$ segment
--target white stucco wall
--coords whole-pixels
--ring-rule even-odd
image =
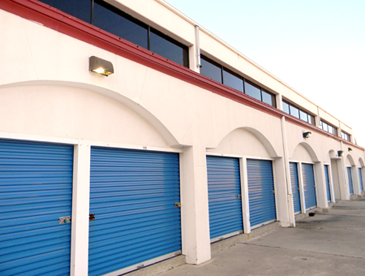
[[[58,141],[75,144],[75,152],[81,156],[76,162],[75,191],[79,180],[86,181],[88,168],[84,163],[88,160],[91,145],[96,145],[152,149],[180,152],[181,168],[182,237],[183,249],[189,263],[198,264],[210,260],[209,221],[207,187],[206,154],[212,153],[245,157],[269,158],[273,161],[275,173],[275,184],[278,218],[283,226],[293,226],[294,215],[288,204],[290,199],[288,169],[289,161],[316,163],[319,183],[319,206],[324,206],[323,162],[333,163],[331,158],[338,158],[333,175],[340,175],[345,163],[336,156],[338,149],[348,154],[348,146],[325,135],[312,131],[312,136],[306,140],[301,134],[307,130],[305,126],[296,124],[224,97],[92,45],[47,28],[38,23],[30,21],[0,10],[0,32],[4,43],[0,43],[1,64],[0,71],[0,138],[31,139],[45,141]],[[201,43],[202,51],[215,57],[236,72],[242,72],[247,77],[252,78],[272,92],[281,94],[314,114],[318,113],[317,106],[226,45],[221,43],[206,31],[201,31]],[[140,19],[148,18],[147,23],[166,31],[183,43],[195,44],[194,27],[192,23],[161,6],[157,1],[143,1],[119,0],[120,7],[128,6],[128,10]],[[112,61],[116,72],[107,78],[88,71],[88,58],[93,55]],[[363,166],[359,160],[365,156],[362,150],[353,147],[351,154],[356,167]],[[340,198],[347,198],[340,189],[344,184],[344,177],[339,176],[334,181]],[[88,201],[77,201],[78,208],[86,215]],[[87,250],[82,250],[84,273]],[[343,124],[344,129],[351,134],[351,129]],[[87,233],[84,226],[80,235]],[[335,119],[327,116],[330,123]]]
[[[166,147],[168,146],[164,140],[154,128],[139,115],[117,101],[105,96],[79,88],[45,85],[41,86],[36,85],[32,86],[10,87],[0,89],[0,130],[13,133],[55,137],[64,138],[89,140],[112,143],[142,145],[147,145],[157,147]]]

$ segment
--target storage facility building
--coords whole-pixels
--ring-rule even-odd
[[[236,235],[248,234],[254,229],[276,221],[283,227],[295,227],[295,217],[314,208],[328,208],[330,202],[349,199],[362,193],[365,172],[364,149],[357,144],[353,129],[286,84],[163,0],[82,0],[68,1],[46,0],[0,0],[1,67],[0,98],[0,275],[119,275],[174,256],[184,255],[188,264],[200,264],[211,259],[211,243]]]

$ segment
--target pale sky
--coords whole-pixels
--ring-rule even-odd
[[[216,35],[293,88],[348,125],[353,127],[356,133],[358,144],[365,147],[365,87],[363,83],[365,76],[365,0],[224,0],[165,0],[170,4]]]

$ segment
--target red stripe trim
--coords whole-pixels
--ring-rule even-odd
[[[40,23],[47,27],[103,49],[154,69],[225,97],[264,112],[279,118],[285,116],[287,121],[306,128],[323,135],[345,143],[362,150],[365,149],[343,139],[322,130],[301,120],[287,114],[280,110],[246,95],[241,92],[226,86],[180,65],[129,42],[61,11],[41,2],[34,0],[0,0],[0,8],[4,10],[27,19],[35,21]]]

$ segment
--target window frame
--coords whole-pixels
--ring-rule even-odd
[[[276,108],[276,94],[270,92],[264,89],[260,86],[238,74],[227,68],[221,64],[215,61],[203,54],[200,55],[201,59],[211,64],[220,68],[221,74],[221,81],[218,81],[214,79],[209,76],[205,75],[200,71],[201,74],[222,84],[226,86],[236,90],[253,98],[271,106]],[[235,88],[224,83],[224,71],[234,76],[243,81],[243,91],[238,90]],[[247,94],[245,84],[247,83],[253,86],[259,90],[260,94],[260,99],[258,99]],[[263,92],[269,94],[272,98],[272,103],[271,105],[268,103],[263,101]]]
[[[243,93],[245,93],[245,87],[244,82],[245,84],[245,79],[241,76],[236,73],[235,73],[227,68],[225,68],[225,67],[221,65],[222,69],[221,68],[222,72],[222,84],[223,84],[239,91]],[[232,76],[236,77],[242,81],[242,91],[232,87],[233,86],[230,86],[224,83],[225,78],[224,76],[224,72],[228,72],[227,73],[232,75]]]
[[[290,115],[311,125],[315,126],[315,116],[302,109],[296,105],[294,105],[287,101],[283,99],[282,102],[282,104],[286,104],[288,107],[289,113],[286,112],[283,107],[283,112]],[[298,110],[298,116],[293,115],[292,112],[292,108]],[[307,116],[307,120],[303,120],[301,117],[301,113],[305,113]]]
[[[347,141],[351,142],[351,135],[350,134],[346,132],[341,130],[341,138]]]
[[[262,91],[261,87],[248,80],[245,79],[244,82],[244,93],[249,96],[256,99],[261,101],[262,103]],[[254,96],[250,96],[250,95],[246,93],[246,83],[257,89],[258,89],[259,93],[259,95],[260,99],[255,98]]]
[[[147,43],[147,48],[139,45],[142,48],[151,51],[151,37],[150,39],[151,28],[154,34],[171,43],[181,48],[182,48],[182,64],[174,61],[160,54],[155,53],[175,63],[190,69],[189,58],[189,47],[166,34],[159,30],[154,28],[148,24],[136,18],[113,4],[106,1],[100,0],[89,0],[91,5],[90,12],[90,20],[86,21],[83,19],[76,16],[70,14],[66,11],[62,10],[61,11],[66,13],[98,28],[136,45],[138,46],[136,43],[109,31],[99,27],[94,24],[95,7],[95,3],[100,6],[121,17],[135,24],[147,29],[146,39]],[[39,1],[56,9],[59,8],[54,7],[49,4],[44,0],[39,0]],[[106,20],[108,18],[103,18]]]
[[[201,68],[200,70],[200,74],[202,74],[202,75],[207,77],[213,80],[223,84],[223,74],[222,65],[214,61],[203,55],[201,55],[201,59],[208,63],[209,63],[219,68],[220,70],[220,81],[218,81],[214,79],[209,76],[207,76],[201,73]],[[203,64],[202,67],[203,69]]]
[[[338,127],[335,126],[330,123],[329,123],[321,118],[320,121],[320,128],[325,131],[334,135],[338,136]],[[326,125],[326,130],[324,126],[324,125]],[[332,131],[329,130],[332,129]]]
[[[151,32],[160,37],[177,46],[181,48],[183,52],[184,53],[182,57],[183,59],[183,64],[179,64],[187,68],[189,68],[189,47],[172,38],[158,30],[148,25],[148,50],[152,49],[151,48],[151,40],[150,36]]]

